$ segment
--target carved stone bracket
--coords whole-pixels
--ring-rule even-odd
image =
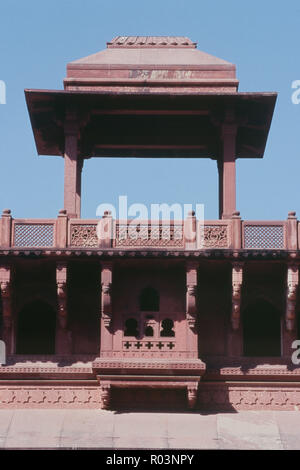
[[[194,384],[190,384],[187,386],[187,390],[188,408],[190,409],[194,409],[196,405],[198,396],[198,383],[192,383]]]
[[[296,315],[295,311],[296,309],[297,293],[299,281],[299,268],[297,264],[289,264],[287,271],[287,280],[286,299],[286,303],[285,322],[287,331],[293,331],[295,328],[295,323]]]
[[[102,409],[107,410],[110,408],[111,394],[111,388],[110,383],[102,383],[104,384],[100,384],[100,393],[101,399]]]
[[[58,311],[58,322],[60,329],[67,329],[67,291],[66,287],[67,279],[67,265],[64,263],[58,263],[56,267],[56,277],[57,289]]]
[[[112,316],[112,300],[111,296],[112,282],[112,263],[102,263],[101,282],[101,316],[106,327],[109,328],[111,324]]]
[[[195,328],[197,316],[197,271],[198,265],[194,263],[188,263],[186,269],[186,316],[188,324],[191,329]]]
[[[241,297],[243,278],[243,263],[236,262],[232,264],[232,303],[231,322],[233,330],[238,330],[240,326],[240,315],[241,301]]]

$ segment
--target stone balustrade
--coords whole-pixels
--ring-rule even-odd
[[[92,248],[144,249],[148,248],[186,250],[218,249],[239,250],[298,250],[300,235],[300,225],[294,212],[289,213],[286,221],[242,221],[239,212],[235,212],[230,219],[212,220],[201,221],[196,219],[194,213],[190,213],[185,220],[172,221],[130,220],[114,220],[108,211],[99,219],[87,219],[69,218],[65,210],[60,211],[57,219],[13,219],[10,210],[5,209],[0,220],[0,245],[1,249],[10,248],[66,248]]]

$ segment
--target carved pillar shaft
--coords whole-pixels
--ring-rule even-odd
[[[299,280],[299,266],[295,263],[290,263],[287,268],[287,276],[286,299],[285,314],[284,321],[282,329],[282,355],[290,357],[293,351],[291,347],[294,340],[297,339],[296,318],[296,309],[297,295]]]
[[[299,280],[299,269],[297,264],[289,264],[287,271],[287,281],[286,302],[285,323],[287,331],[292,331],[295,329],[296,311],[297,292],[298,288]]]
[[[219,218],[230,218],[236,210],[236,167],[235,163],[236,155],[236,140],[237,126],[234,122],[232,116],[227,116],[227,120],[224,124],[223,122],[221,131],[223,143],[223,153],[222,158],[218,160],[219,182]]]
[[[111,331],[112,313],[112,298],[111,294],[112,286],[112,278],[113,266],[111,262],[102,263],[101,280],[101,335],[100,354],[106,351],[111,351],[113,346],[112,345],[112,338],[113,336]]]
[[[56,354],[63,355],[71,354],[72,345],[70,332],[68,328],[68,322],[67,299],[67,263],[58,263],[56,267],[57,298],[58,304],[57,322],[56,341]]]
[[[242,345],[243,341],[242,339],[241,316],[242,287],[243,281],[243,263],[237,262],[232,263],[232,296],[231,321],[231,329],[229,330],[228,343],[228,356],[238,356],[242,355]]]
[[[65,125],[65,146],[64,159],[65,163],[64,184],[64,207],[66,210],[69,217],[76,217],[80,218],[81,204],[81,175],[83,160],[78,157],[78,148],[79,128],[78,119],[76,113],[69,112],[66,118]]]
[[[10,209],[4,209],[0,221],[0,246],[3,247],[9,247],[11,246],[12,224],[12,218]]]
[[[14,334],[13,327],[12,304],[12,295],[11,276],[11,272],[10,267],[6,266],[0,266],[0,284],[2,305],[3,321],[3,340],[6,346],[6,354],[14,354]]]
[[[187,332],[187,350],[191,352],[194,357],[198,357],[198,337],[196,328],[197,314],[197,285],[198,281],[197,276],[198,264],[193,262],[188,262],[186,265],[186,310]]]

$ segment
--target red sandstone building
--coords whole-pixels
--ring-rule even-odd
[[[211,409],[294,409],[300,405],[300,369],[291,362],[292,340],[297,339],[298,307],[299,224],[293,211],[285,221],[244,221],[236,210],[236,186],[235,163],[237,158],[263,158],[277,93],[239,93],[235,66],[196,49],[196,44],[183,37],[118,37],[107,44],[106,50],[68,64],[63,90],[26,90],[25,94],[38,154],[62,156],[65,164],[64,207],[55,219],[13,219],[10,210],[4,210],[0,222],[1,336],[7,345],[7,364],[0,367],[0,407],[99,408],[130,406]],[[193,214],[168,226],[162,221],[140,223],[138,235],[131,238],[129,221],[115,220],[106,212],[100,222],[101,236],[96,235],[98,220],[83,220],[80,213],[81,175],[84,158],[103,157],[125,157],[213,158],[219,173],[219,220],[206,220],[203,227]]]

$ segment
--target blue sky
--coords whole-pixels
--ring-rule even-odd
[[[197,42],[199,49],[236,64],[240,86],[239,91],[275,91],[279,93],[264,160],[237,160],[237,207],[244,219],[285,219],[289,210],[296,210],[300,218],[300,105],[291,104],[292,82],[300,79],[299,37],[300,1],[289,0],[285,2],[227,0],[207,1],[198,0],[180,1],[174,0],[128,1],[80,0],[2,0],[0,4],[0,80],[5,81],[7,89],[7,105],[0,105],[0,209],[11,208],[14,217],[55,217],[63,205],[63,158],[37,155],[24,97],[24,88],[61,89],[67,62],[86,56],[105,48],[107,41],[118,35],[184,35]],[[98,204],[105,202],[116,204],[118,195],[128,195],[128,203],[205,203],[205,219],[216,219],[218,215],[217,199],[218,195],[216,162],[208,159],[167,160],[143,159],[91,159],[84,164],[83,179],[82,218],[94,218]]]

